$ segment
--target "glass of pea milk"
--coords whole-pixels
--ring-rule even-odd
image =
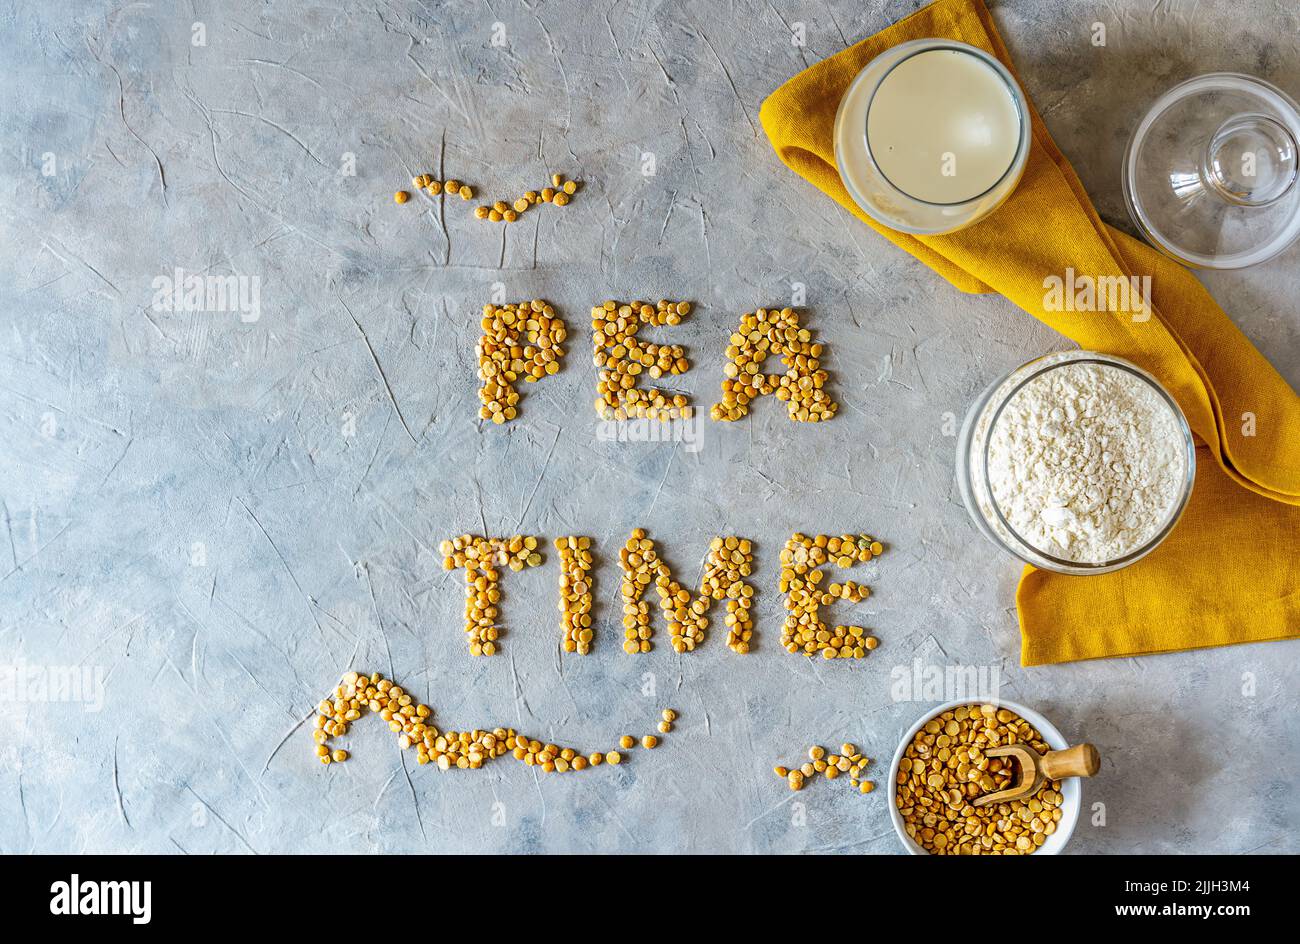
[[[950,40],[920,39],[893,47],[871,61],[855,78],[840,103],[835,124],[835,153],[840,176],[852,198],[869,216],[892,229],[915,234],[939,234],[967,227],[993,212],[1016,188],[1028,158],[1031,131],[1027,99],[1009,72],[996,58],[973,46]]]

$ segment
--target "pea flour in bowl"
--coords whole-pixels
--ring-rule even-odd
[[[1066,573],[1099,573],[1117,569],[1144,557],[1169,534],[1184,509],[1194,480],[1194,446],[1186,420],[1174,401],[1152,376],[1121,358],[1084,351],[1054,354],[1027,363],[993,385],[975,402],[963,426],[958,456],[958,481],[969,511],[987,537],[1030,564]]]

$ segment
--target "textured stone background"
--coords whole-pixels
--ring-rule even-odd
[[[997,297],[965,298],[780,167],[756,123],[760,101],[788,76],[910,12],[917,3],[418,3],[380,3],[6,4],[0,16],[4,213],[0,215],[0,500],[0,662],[101,668],[105,705],[16,703],[0,729],[0,848],[4,851],[897,851],[882,790],[867,798],[823,781],[795,797],[769,771],[813,742],[856,741],[884,765],[923,704],[891,701],[890,670],[913,662],[999,667],[1005,696],[1037,706],[1070,737],[1094,740],[1106,761],[1084,799],[1106,804],[1107,826],[1079,825],[1073,852],[1297,851],[1295,642],[1022,670],[1012,601],[1019,566],[981,540],[958,501],[944,422],[996,375],[1067,342]],[[1299,18],[1289,2],[997,3],[994,12],[1040,111],[1108,219],[1124,224],[1117,169],[1126,135],[1146,102],[1180,78],[1216,69],[1257,73],[1300,93]],[[819,428],[792,424],[773,400],[736,425],[705,424],[703,448],[598,442],[583,324],[589,304],[606,296],[691,297],[699,308],[677,334],[695,365],[680,383],[705,408],[717,393],[724,339],[742,310],[788,302],[794,282],[806,284],[811,324],[829,346],[841,416]],[[417,768],[377,722],[349,736],[354,761],[326,771],[315,762],[303,718],[349,665],[391,672],[424,695],[444,727],[512,725],[594,750],[672,705],[683,721],[661,749],[616,769],[550,779],[504,761],[473,774]],[[712,534],[742,533],[759,543],[759,646],[743,659],[724,648],[720,626],[694,656],[627,657],[618,649],[616,548],[635,525],[647,526],[689,581]],[[504,654],[471,660],[463,638],[461,577],[439,569],[440,538],[481,531],[591,534],[598,544],[599,645],[588,658],[558,654],[554,586],[559,560],[506,580]],[[876,593],[854,612],[883,643],[865,663],[825,665],[781,652],[775,552],[793,530],[871,530],[892,549],[860,575]],[[564,372],[529,390],[518,422],[480,430],[472,358],[478,308],[499,281],[510,298],[546,297],[562,308],[576,334]],[[1294,386],[1300,381],[1300,248],[1265,266],[1205,281]],[[544,208],[508,229],[476,221],[461,201],[390,202],[412,172],[442,169],[490,194],[515,192],[558,169],[587,181],[569,209]],[[175,269],[259,279],[262,317],[153,311],[151,281]],[[1107,23],[1107,48],[1088,43],[1092,22]],[[639,173],[645,151],[657,155],[657,176]],[[805,23],[807,47],[791,44],[792,24]],[[1255,697],[1241,695],[1244,672],[1258,677]]]

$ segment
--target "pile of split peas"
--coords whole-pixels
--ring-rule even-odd
[[[904,750],[897,776],[896,804],[908,835],[929,853],[943,855],[974,854],[1032,854],[1056,832],[1063,815],[1060,784],[1049,779],[1037,793],[1026,799],[975,807],[972,801],[979,796],[1010,787],[1016,766],[1014,761],[984,755],[989,747],[1023,742],[1042,755],[1052,750],[1034,727],[1014,712],[991,704],[974,704],[947,710],[926,723]]]

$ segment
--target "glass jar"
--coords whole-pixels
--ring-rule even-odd
[[[869,62],[853,80],[840,102],[834,126],[834,145],[837,169],[848,193],[865,213],[888,228],[912,234],[932,235],[954,231],[972,224],[992,213],[1013,192],[1023,173],[1030,152],[1031,124],[1027,98],[1004,65],[981,49],[954,40],[918,39],[890,48]],[[923,166],[933,166],[934,193],[903,190],[884,167],[892,162],[893,174]],[[896,154],[873,153],[872,138],[898,143]],[[945,186],[944,176],[968,184],[967,192]],[[893,81],[877,108],[877,94],[892,75]],[[936,53],[948,55],[926,65],[922,57]]]
[[[991,541],[1019,559],[1040,568],[1066,574],[1082,575],[1107,573],[1129,565],[1150,553],[1173,531],[1190,497],[1195,477],[1195,445],[1189,425],[1175,400],[1152,375],[1122,358],[1090,351],[1067,351],[1046,355],[1027,362],[990,385],[974,402],[966,416],[959,434],[956,462],[957,480],[964,504],[979,530]],[[1128,372],[1150,387],[1170,409],[1181,438],[1180,447],[1186,461],[1176,500],[1172,503],[1161,526],[1140,546],[1110,561],[1084,562],[1056,556],[1030,542],[1013,528],[996,501],[989,473],[989,446],[994,428],[1011,399],[1030,382],[1051,371],[1073,364],[1105,365]]]

